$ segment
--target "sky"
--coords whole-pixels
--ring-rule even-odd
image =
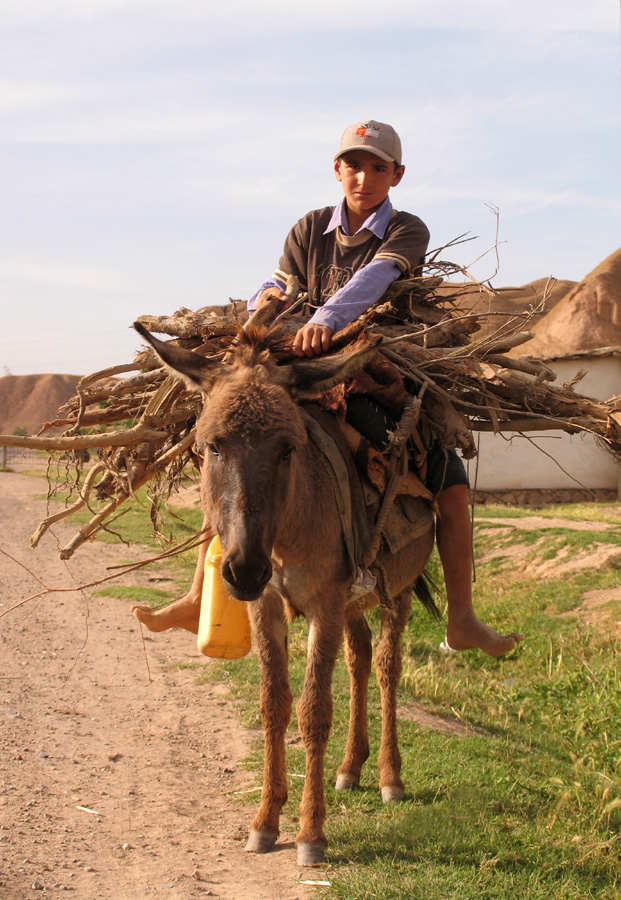
[[[406,174],[391,196],[394,207],[418,214],[430,228],[432,250],[466,233],[472,239],[442,254],[497,287],[522,284],[546,276],[579,281],[621,245],[621,36],[619,0],[392,0],[384,5],[375,0],[225,0],[0,0],[0,376],[53,372],[84,374],[132,360],[141,342],[130,326],[136,317],[248,298],[275,269],[287,231],[308,210],[336,203],[343,193],[331,167],[344,128],[367,117],[391,123],[402,137]]]

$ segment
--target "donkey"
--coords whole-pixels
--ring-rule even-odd
[[[317,397],[377,351],[373,346],[345,354],[278,365],[267,348],[270,337],[251,328],[241,335],[227,362],[206,358],[169,342],[160,342],[137,323],[135,327],[166,365],[205,398],[196,426],[196,446],[203,459],[201,490],[203,509],[222,545],[221,573],[230,595],[248,603],[253,638],[260,665],[260,705],[264,734],[264,776],[260,807],[252,823],[246,850],[259,853],[271,851],[278,837],[280,812],[287,799],[285,736],[292,708],[287,656],[287,624],[300,614],[308,620],[308,649],[304,687],[296,708],[306,755],[306,766],[297,845],[298,866],[319,865],[325,860],[324,756],[332,721],[332,672],[343,639],[351,684],[349,732],[336,783],[337,790],[356,787],[369,752],[367,724],[367,689],[372,660],[371,633],[363,612],[381,602],[378,590],[351,599],[352,572],[333,483],[320,451],[310,439],[300,399]],[[433,514],[427,505],[421,502],[422,535],[393,556],[381,549],[378,560],[389,582],[395,603],[381,606],[381,631],[375,659],[383,713],[379,759],[380,789],[386,802],[403,796],[396,723],[396,694],[401,668],[400,639],[409,614],[413,589],[433,547]]]

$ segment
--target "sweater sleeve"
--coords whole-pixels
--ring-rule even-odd
[[[308,324],[323,325],[335,332],[340,330],[359,316],[370,306],[382,297],[389,285],[401,276],[401,270],[395,262],[388,258],[378,259],[377,255],[370,263],[361,269],[321,307],[312,316]]]
[[[277,270],[272,274],[272,279],[286,283],[288,274],[297,277],[301,290],[308,291],[308,267],[309,247],[314,221],[312,212],[295,224],[287,236]]]
[[[265,289],[272,287],[278,288],[283,291],[285,290],[286,284],[272,277],[266,280],[250,298],[247,304],[247,310],[249,314],[253,313],[256,309],[259,296]]]
[[[411,276],[419,275],[427,250],[430,238],[430,233],[423,221],[419,217],[403,212],[394,212],[390,221],[383,241],[374,257],[374,261],[385,260],[390,260],[398,266],[402,275]]]

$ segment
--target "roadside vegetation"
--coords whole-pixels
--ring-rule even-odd
[[[345,744],[349,691],[346,667],[340,660],[334,678],[335,720],[326,758],[328,859],[321,897],[354,900],[506,900],[587,900],[621,900],[621,508],[615,504],[585,504],[536,510],[486,506],[476,510],[475,553],[477,562],[476,609],[483,619],[502,631],[523,630],[524,642],[506,658],[497,661],[475,651],[452,655],[441,651],[445,628],[415,605],[405,637],[400,695],[400,738],[406,794],[403,803],[384,807],[379,796],[376,764],[380,724],[379,695],[372,680],[370,704],[371,755],[358,790],[337,793],[331,788]],[[196,668],[198,679],[228,679],[241,706],[244,724],[259,730],[257,661],[254,655],[229,663],[206,660]],[[293,718],[288,735],[289,799],[284,814],[294,829],[303,780],[304,753]],[[302,620],[293,627],[289,643],[294,697],[299,697],[304,672],[306,628]],[[117,528],[131,541],[148,543],[152,528],[143,505],[125,515]],[[176,508],[160,530],[182,539],[200,528],[200,512]],[[193,552],[165,564],[179,589],[188,582],[197,556]],[[262,749],[259,736],[245,764],[261,785]],[[107,585],[100,593],[135,600],[131,588]],[[171,595],[155,588],[148,599],[158,606]],[[256,805],[257,793],[241,794],[240,802]],[[432,575],[441,584],[438,560],[433,558]],[[324,874],[310,870],[300,877],[324,879]],[[421,721],[420,706],[437,717]],[[380,616],[373,614],[371,624],[376,635]],[[544,520],[529,525],[532,515]]]

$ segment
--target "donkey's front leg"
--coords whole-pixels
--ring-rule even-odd
[[[306,774],[302,800],[300,804],[300,828],[296,841],[298,852],[298,865],[304,866],[321,865],[325,860],[325,849],[327,842],[323,830],[325,818],[324,757],[332,721],[332,679],[335,662],[341,641],[344,615],[338,598],[327,596],[324,609],[330,612],[309,618],[308,655],[303,691],[297,706],[298,721],[306,752]]]
[[[268,588],[259,602],[250,605],[250,617],[260,663],[260,706],[264,735],[264,767],[263,784],[260,807],[253,821],[245,849],[250,852],[267,853],[273,848],[279,833],[279,820],[281,811],[287,799],[287,782],[285,752],[285,734],[291,716],[292,697],[289,685],[286,639],[287,630],[281,598]]]
[[[397,729],[397,691],[402,667],[401,648],[401,637],[408,618],[411,606],[411,590],[407,589],[398,594],[394,601],[394,608],[381,608],[381,634],[376,653],[376,674],[381,696],[382,720],[382,728],[380,750],[378,761],[380,776],[380,791],[384,802],[397,801],[402,799],[404,790],[400,775],[401,765],[401,757],[398,746]]]

